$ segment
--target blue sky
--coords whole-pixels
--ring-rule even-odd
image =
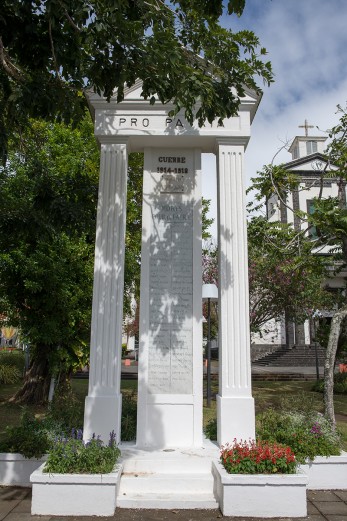
[[[264,87],[264,95],[253,123],[250,143],[245,155],[246,177],[246,184],[264,164],[268,164],[281,146],[298,135],[303,135],[303,129],[297,128],[306,120],[320,129],[311,129],[309,134],[323,135],[323,131],[328,129],[337,123],[336,104],[347,105],[347,0],[246,0],[246,8],[241,18],[224,16],[221,24],[234,30],[250,29],[259,37],[261,45],[266,47],[275,75],[275,82],[269,87]],[[206,194],[211,192],[211,182],[206,178],[213,162],[212,158],[206,158],[203,188]],[[284,149],[276,159],[276,163],[289,161],[292,156]]]

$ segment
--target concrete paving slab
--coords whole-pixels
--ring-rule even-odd
[[[313,491],[308,491],[307,494],[308,499],[313,502],[319,501],[320,502],[335,502],[339,500],[340,498],[333,492],[335,491],[325,490],[315,490]]]
[[[347,518],[347,504],[341,501],[328,501],[322,502],[318,501],[314,503],[314,504],[321,513],[325,515],[331,514],[338,515],[344,515],[346,520]]]
[[[334,494],[339,497],[339,498],[345,502],[347,502],[347,489],[346,491],[344,490],[338,490],[334,491]]]

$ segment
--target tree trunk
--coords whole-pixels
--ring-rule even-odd
[[[333,395],[334,385],[334,371],[339,338],[343,319],[347,316],[347,306],[344,306],[336,312],[332,319],[328,343],[325,360],[324,371],[324,396],[325,416],[332,424],[335,429],[335,420]]]
[[[39,357],[34,359],[33,359],[28,370],[25,375],[23,385],[18,391],[9,401],[20,404],[42,404],[47,403],[51,377],[47,357]]]

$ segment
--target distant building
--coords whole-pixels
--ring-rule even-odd
[[[327,138],[320,136],[308,136],[308,129],[313,127],[307,124],[305,119],[305,125],[301,126],[305,129],[305,135],[295,137],[289,149],[293,159],[284,165],[284,169],[295,173],[301,180],[297,189],[288,194],[286,205],[281,202],[276,194],[266,201],[266,209],[268,221],[279,221],[283,223],[292,223],[295,229],[299,231],[308,227],[307,223],[300,220],[294,212],[300,210],[310,213],[314,211],[313,199],[319,196],[321,188],[321,182],[323,182],[323,198],[336,197],[338,193],[338,186],[337,179],[330,174],[337,168],[328,164],[324,152]],[[262,345],[285,345],[289,346],[298,345],[310,345],[313,341],[314,334],[312,321],[307,320],[304,324],[295,324],[288,321],[284,318],[280,322],[271,321],[265,326],[262,335],[253,335],[252,342],[254,351]],[[327,285],[334,291],[345,286],[345,279],[346,273],[342,273],[327,281]],[[329,246],[316,252],[320,255],[329,255]],[[316,234],[316,230],[312,227],[308,232],[313,238]],[[332,316],[330,312],[322,310],[321,314],[326,317]],[[330,172],[329,176],[324,176],[322,181],[322,172]],[[346,199],[346,186],[343,191]]]

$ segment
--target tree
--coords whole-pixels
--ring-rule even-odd
[[[258,38],[250,31],[233,32],[220,26],[219,21],[226,8],[228,15],[242,15],[246,0],[229,0],[224,10],[222,0],[210,2],[203,0],[136,0],[27,0],[3,0],[0,17],[0,133],[2,154],[6,158],[6,145],[13,128],[24,128],[29,117],[61,120],[67,122],[80,120],[83,116],[86,102],[82,94],[86,88],[92,88],[109,99],[117,88],[117,100],[122,102],[125,86],[131,87],[138,78],[143,82],[142,96],[153,104],[157,97],[162,103],[173,102],[175,113],[184,107],[186,119],[191,123],[197,118],[200,126],[206,121],[233,116],[237,113],[240,98],[248,87],[260,91],[253,77],[258,76],[268,85],[272,80],[271,64],[262,60],[267,51],[260,47]]]
[[[261,217],[253,217],[248,223],[249,288],[250,308],[250,327],[252,332],[260,332],[267,323],[272,320],[279,321],[286,315],[289,320],[302,321],[311,316],[317,308],[322,308],[331,305],[331,298],[321,285],[326,275],[326,267],[323,259],[312,255],[310,241],[298,236],[291,226],[280,223],[272,223]],[[213,283],[218,285],[218,251],[217,246],[212,244],[203,257],[203,283]]]
[[[322,247],[329,247],[329,257],[330,267],[339,273],[347,264],[347,219],[346,196],[347,168],[347,112],[338,105],[338,111],[341,115],[339,123],[329,131],[330,143],[326,151],[326,160],[320,171],[320,191],[319,196],[313,199],[314,212],[312,213],[290,209],[299,219],[308,225],[297,232],[298,241],[308,235],[313,226],[317,231],[317,236],[309,241],[309,247],[307,251],[307,259],[314,258]],[[327,345],[324,372],[324,392],[325,414],[334,426],[335,420],[333,398],[334,370],[338,345],[339,340],[347,314],[346,294],[344,291],[334,303],[335,312],[333,316]],[[254,180],[253,186],[258,190],[257,201],[267,199],[275,193],[281,203],[288,206],[287,195],[290,191],[299,189],[299,180],[295,174],[288,172],[282,165],[276,166],[272,164],[265,167]],[[324,179],[331,177],[337,181],[338,193],[337,197],[326,197],[324,191]]]
[[[331,305],[331,297],[323,286],[323,282],[327,275],[327,267],[323,258],[311,255],[311,244],[308,239],[297,234],[291,225],[268,221],[262,217],[253,217],[248,223],[250,307],[250,323],[252,332],[261,332],[267,322],[273,320],[278,321],[285,316],[288,321],[301,322],[313,316],[315,309],[321,309]]]
[[[5,316],[9,323],[20,328],[23,339],[30,343],[31,363],[23,387],[14,398],[20,402],[43,402],[47,397],[51,376],[69,373],[74,364],[80,363],[83,352],[86,359],[90,327],[94,247],[99,155],[93,138],[90,120],[86,119],[74,131],[60,124],[48,124],[41,121],[31,121],[30,127],[11,144],[9,159],[5,167],[0,169],[0,184],[2,199],[2,211],[0,225],[0,314]]]

